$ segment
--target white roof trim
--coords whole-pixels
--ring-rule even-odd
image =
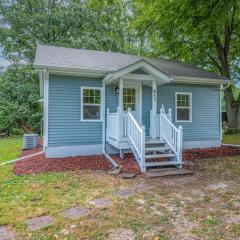
[[[176,83],[180,82],[178,83],[187,83],[204,84],[215,84],[219,85],[223,84],[232,83],[232,80],[224,79],[218,79],[202,78],[191,77],[181,76],[174,76],[173,75],[174,79],[172,82]]]
[[[113,73],[108,74],[103,80],[104,83],[110,83],[117,79],[122,77],[140,68],[141,68],[147,72],[149,74],[153,76],[158,80],[162,82],[169,83],[172,79],[171,77],[159,70],[155,67],[153,66],[149,63],[143,60],[142,60],[135,63],[116,71]]]
[[[106,74],[110,73],[109,72],[97,70],[83,69],[76,68],[62,67],[50,66],[34,65],[34,67],[38,70],[46,69],[49,73],[53,74],[68,75],[85,76],[99,77],[103,77],[107,75]]]

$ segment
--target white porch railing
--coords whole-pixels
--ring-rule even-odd
[[[176,155],[177,161],[181,163],[182,161],[182,139],[183,135],[182,126],[178,126],[180,127],[178,129],[170,120],[166,114],[163,105],[160,111],[160,139],[162,139],[166,141],[172,150]]]
[[[127,136],[131,146],[131,148],[138,163],[142,172],[143,171],[145,170],[145,128],[143,125],[142,127],[138,124],[136,120],[130,111],[129,109],[127,116]]]
[[[121,113],[120,109],[118,108],[117,112],[111,113],[110,112],[108,108],[107,111],[107,122],[106,135],[107,141],[115,141],[116,143],[116,144],[120,142],[126,142],[127,140],[127,113]]]
[[[106,135],[107,141],[117,148],[122,149],[126,149],[130,147],[141,169],[141,171],[145,171],[145,126],[140,126],[130,111],[122,113],[118,107],[118,111],[114,113],[110,113],[107,109],[107,124]],[[151,122],[154,121],[155,129],[153,129],[151,124],[151,130],[156,132],[155,137],[165,141],[169,146],[176,156],[176,160],[178,163],[182,163],[182,140],[183,134],[182,127],[177,128],[172,122],[172,113],[170,108],[167,115],[165,112],[164,107],[162,107],[159,114],[154,115],[153,117],[151,113]]]
[[[160,114],[154,114],[152,110],[150,112],[150,135],[152,139],[160,138]],[[170,107],[168,110],[168,113],[165,113],[169,120],[172,122],[172,110]]]

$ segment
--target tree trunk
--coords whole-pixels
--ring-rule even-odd
[[[224,96],[226,103],[226,109],[228,120],[229,126],[232,128],[238,128],[238,112],[236,108],[234,103],[234,99],[232,93],[232,86],[230,86],[224,90]]]
[[[228,52],[230,41],[230,36],[229,29],[226,25],[225,28],[225,38],[224,45],[222,45],[221,41],[218,35],[214,34],[213,37],[213,41],[214,41],[218,56],[218,58],[220,65],[220,71],[221,75],[230,79],[230,71],[228,61]],[[224,98],[226,102],[226,109],[228,120],[229,126],[232,128],[240,128],[239,124],[240,116],[239,111],[240,101],[239,100],[235,100],[233,94],[233,87],[231,84],[229,87],[225,88],[224,93]]]

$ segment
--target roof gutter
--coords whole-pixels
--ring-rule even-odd
[[[50,73],[54,74],[75,75],[98,77],[103,77],[110,72],[108,71],[99,70],[83,69],[76,68],[62,67],[50,66],[40,65],[34,64],[34,66],[37,70],[41,70],[45,69]]]
[[[98,77],[104,77],[103,82],[107,83],[112,81],[113,79],[117,77],[114,73],[118,72],[100,70],[84,69],[74,68],[64,67],[48,66],[36,64],[34,64],[34,66],[37,70],[41,70],[45,69],[50,73],[54,74],[67,75],[85,76]],[[200,78],[196,77],[178,76],[172,75],[174,76],[169,76],[168,81],[165,82],[181,83],[202,84],[218,85],[227,84],[231,84],[233,81],[229,79]]]
[[[171,82],[178,83],[184,83],[201,84],[211,84],[218,85],[227,84],[231,84],[233,81],[229,79],[222,79],[206,78],[189,77],[181,76],[173,76],[174,78],[175,79]]]

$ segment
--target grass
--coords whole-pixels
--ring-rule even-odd
[[[6,138],[0,139],[0,163],[8,160],[12,160],[16,158],[20,155],[22,147],[22,137],[14,137],[10,138]]]
[[[236,144],[240,145],[240,134],[237,134],[233,135],[224,135],[223,138],[222,142],[225,144]]]
[[[0,226],[5,225],[15,231],[20,239],[46,240],[54,239],[81,240],[85,239],[102,240],[107,239],[107,232],[111,229],[121,227],[130,228],[135,232],[137,240],[146,239],[152,240],[157,236],[161,239],[240,239],[239,201],[240,197],[239,189],[240,157],[226,157],[221,159],[197,160],[193,162],[194,169],[199,173],[194,176],[169,178],[161,179],[148,179],[141,177],[131,180],[126,180],[103,173],[84,171],[38,174],[39,175],[16,176],[12,172],[14,165],[6,165],[0,168]],[[0,145],[6,148],[0,151],[5,155],[1,156],[1,162],[20,155],[21,142],[19,138],[0,140]],[[50,215],[54,217],[54,224],[44,229],[33,232],[27,230],[26,219],[42,215]],[[60,212],[77,204],[90,208],[90,215],[78,220],[71,220],[61,217]],[[131,188],[134,184],[145,183],[153,188],[149,191],[143,192],[128,198],[117,197],[114,192],[121,188]],[[104,197],[112,200],[113,206],[108,209],[96,209],[87,202],[98,197]],[[64,235],[62,229],[70,230],[68,234]],[[15,150],[13,154],[12,145]],[[142,199],[141,203],[137,200]]]

